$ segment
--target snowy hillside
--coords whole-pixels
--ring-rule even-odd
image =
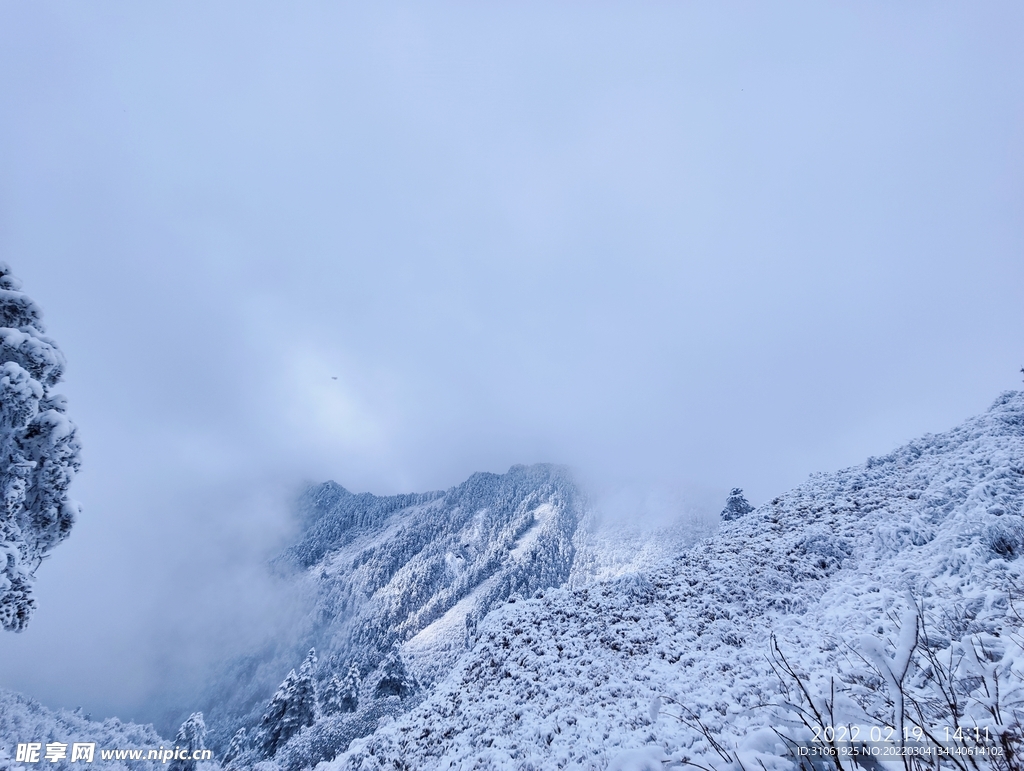
[[[706,767],[789,768],[787,743],[810,742],[822,722],[870,729],[953,730],[953,743],[966,749],[975,740],[956,737],[956,726],[976,727],[1011,750],[1019,746],[1023,662],[1016,599],[1024,592],[1019,558],[1024,549],[1024,393],[1006,393],[985,413],[944,434],[923,437],[881,458],[836,473],[822,474],[736,520],[660,569],[589,586],[557,589],[498,608],[474,632],[471,647],[419,705],[356,742],[324,769],[443,769],[662,768],[661,760],[698,763]],[[951,715],[943,693],[954,695],[956,715]]]
[[[571,476],[560,466],[515,466],[505,475],[479,473],[448,491],[383,497],[351,493],[332,481],[309,489],[299,503],[301,527],[296,543],[274,562],[274,569],[303,599],[290,635],[227,665],[205,694],[173,722],[175,726],[194,710],[202,710],[210,730],[205,742],[233,769],[261,766],[299,769],[333,757],[354,739],[372,732],[381,719],[390,719],[417,705],[458,660],[490,611],[563,585],[578,585],[652,566],[681,550],[709,526],[669,525],[653,532],[631,525],[598,525]],[[11,693],[0,700],[0,743],[98,736],[118,747],[170,745],[150,728],[122,727],[116,719],[96,724],[75,713],[53,712]]]
[[[243,768],[271,756],[289,769],[332,757],[353,738],[370,732],[382,716],[400,713],[418,701],[433,682],[446,674],[461,653],[475,625],[497,604],[563,584],[569,577],[575,554],[574,536],[584,512],[582,497],[566,471],[558,466],[514,466],[506,475],[476,474],[461,485],[444,492],[386,497],[353,494],[331,481],[309,490],[302,504],[304,530],[297,544],[277,561],[277,569],[293,576],[310,599],[310,610],[289,644],[234,663],[201,705],[211,727],[211,741],[223,751],[238,733],[231,763]],[[317,694],[309,708],[298,694],[303,688]],[[270,698],[280,682],[275,702]]]

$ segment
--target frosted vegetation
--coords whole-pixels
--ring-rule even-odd
[[[152,726],[121,722],[116,717],[97,722],[81,711],[51,710],[24,696],[7,691],[0,691],[0,766],[2,770],[32,768],[30,764],[15,762],[17,742],[38,742],[44,745],[51,742],[61,742],[70,745],[77,742],[96,743],[95,763],[111,771],[154,770],[168,767],[156,761],[130,761],[120,760],[100,761],[99,748],[154,748],[171,746],[167,740],[159,736]],[[53,763],[45,762],[45,767],[54,771],[74,771],[83,767],[83,761],[71,763],[68,757]]]
[[[196,701],[206,715],[182,715],[181,741],[206,741],[227,769],[351,771],[358,769],[613,769],[617,771],[693,767],[713,771],[811,769],[800,746],[848,747],[831,729],[888,728],[925,746],[1000,747],[1001,757],[971,755],[864,761],[868,768],[1020,769],[1023,659],[1020,555],[1024,550],[1024,393],[1006,393],[987,412],[944,434],[927,436],[861,466],[818,476],[754,510],[736,488],[726,502],[717,530],[699,522],[666,527],[653,534],[624,526],[598,527],[586,500],[565,470],[554,466],[513,467],[506,475],[478,474],[449,491],[390,497],[352,494],[332,482],[313,487],[301,501],[302,535],[273,568],[304,590],[309,610],[290,638],[229,664],[213,690]],[[25,714],[32,714],[38,736],[75,716],[48,712],[13,694],[0,696],[0,737],[23,742]],[[815,760],[815,769],[854,767],[841,758]],[[125,725],[123,737],[152,729]]]
[[[36,607],[31,588],[35,571],[53,548],[69,535],[79,507],[67,497],[68,486],[79,467],[79,448],[74,425],[66,418],[66,399],[53,390],[63,376],[66,361],[53,340],[45,335],[39,307],[21,290],[21,284],[5,263],[0,263],[0,493],[3,497],[0,509],[0,625],[4,630],[23,631]]]

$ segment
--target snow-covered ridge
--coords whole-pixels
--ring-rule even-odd
[[[988,658],[960,674],[967,717],[984,723],[988,714],[981,690],[990,674],[1002,672],[1005,698],[1024,710],[1019,617],[1008,598],[1022,594],[1020,553],[1024,552],[1024,394],[1013,392],[1002,395],[989,411],[944,434],[925,436],[885,456],[843,471],[816,475],[798,488],[721,527],[717,533],[662,568],[595,585],[544,592],[545,596],[501,607],[479,626],[471,647],[421,704],[360,740],[324,769],[515,769],[660,767],[659,758],[724,765],[704,733],[709,732],[734,756],[770,768],[792,768],[778,734],[785,682],[770,667],[771,635],[812,694],[828,694],[833,676],[840,691],[834,707],[845,715],[881,715],[887,686],[863,663],[901,656],[899,627],[920,612],[929,630],[920,650],[970,661],[970,647],[981,644]],[[929,688],[927,667],[920,667],[906,688]],[[666,703],[661,716],[651,704]]]

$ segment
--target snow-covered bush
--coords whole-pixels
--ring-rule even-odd
[[[67,497],[67,489],[80,464],[80,449],[74,425],[66,417],[66,399],[52,390],[63,376],[66,361],[53,340],[45,335],[39,307],[19,289],[21,285],[5,263],[0,263],[0,495],[0,626],[7,630],[23,631],[36,605],[31,590],[35,570],[56,544],[67,537],[78,512],[78,504]]]
[[[940,769],[1016,771],[1024,767],[1024,677],[1019,666],[1024,648],[1013,636],[976,632],[954,640],[947,632],[965,627],[964,620],[949,619],[944,628],[932,628],[920,602],[912,599],[895,628],[894,641],[871,634],[862,635],[848,649],[847,665],[835,673],[805,672],[785,655],[773,636],[770,659],[782,686],[777,733],[788,745],[792,757],[799,758],[798,747],[818,744],[833,754],[822,761],[827,768],[843,769],[853,767],[851,749],[860,753],[862,765],[871,766],[871,757],[864,758],[864,748],[887,743],[906,769]]]
[[[1019,517],[1005,517],[1005,521],[991,525],[986,529],[985,538],[988,546],[993,553],[1009,561],[1024,553],[1024,530]]]

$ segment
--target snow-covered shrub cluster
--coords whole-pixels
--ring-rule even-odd
[[[824,672],[810,673],[785,655],[774,638],[771,642],[771,664],[782,686],[782,697],[776,701],[774,733],[793,754],[816,742],[829,748],[840,762],[831,765],[841,769],[844,756],[850,766],[851,751],[885,743],[898,750],[912,768],[968,768],[1019,769],[1024,765],[1024,670],[1024,640],[1014,633],[1005,638],[999,631],[985,632],[977,628],[964,635],[965,619],[924,613],[924,605],[909,595],[892,637],[880,637],[875,630],[843,644],[846,654],[824,684]],[[1020,624],[1024,619],[1014,614],[1013,620]]]
[[[7,630],[22,631],[28,622],[36,604],[31,589],[35,570],[52,549],[69,534],[79,506],[67,497],[68,487],[80,464],[75,428],[66,415],[66,399],[52,390],[62,378],[66,361],[53,340],[45,335],[39,307],[20,290],[21,285],[5,263],[0,263],[0,493],[3,497],[0,507],[0,626]]]

